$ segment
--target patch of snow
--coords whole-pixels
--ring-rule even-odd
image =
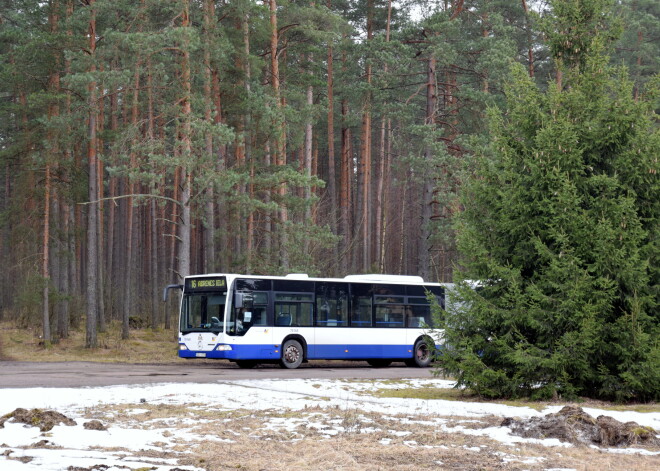
[[[159,471],[169,471],[175,468],[193,471],[203,471],[202,469],[190,466],[182,466],[171,464],[169,460],[158,461],[150,459],[141,461],[131,457],[123,457],[116,453],[109,453],[72,449],[12,449],[8,450],[13,460],[6,459],[1,461],[3,471],[60,471],[69,467],[84,468],[101,465],[107,467],[106,471],[125,471],[127,467],[132,468],[145,468],[150,469],[157,463]],[[29,462],[25,463],[16,460],[16,458],[32,458]]]
[[[656,452],[648,450],[643,449],[631,448],[599,448],[592,445],[591,448],[600,449],[598,450],[605,451],[615,454],[636,454],[648,456],[660,456],[660,452]]]

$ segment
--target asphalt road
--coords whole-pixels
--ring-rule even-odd
[[[191,360],[191,362],[163,364],[137,364],[78,362],[34,362],[0,361],[0,388],[67,387],[86,387],[128,384],[148,384],[168,382],[185,383],[211,383],[220,381],[246,379],[269,379],[292,378],[323,379],[392,379],[430,377],[432,369],[428,368],[410,368],[401,363],[394,363],[388,368],[372,368],[364,362],[310,362],[294,370],[281,369],[276,365],[264,365],[251,369],[241,369],[232,363],[224,361],[210,362],[211,361],[198,362]]]

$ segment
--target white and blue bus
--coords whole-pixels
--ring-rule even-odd
[[[226,274],[207,274],[186,277],[183,285],[171,285],[165,288],[164,298],[169,288],[183,289],[179,320],[179,356],[183,358],[201,358],[228,359],[245,369],[261,363],[277,363],[286,368],[296,368],[308,360],[363,360],[376,367],[384,367],[395,361],[404,361],[408,366],[427,367],[431,363],[434,344],[429,334],[432,323],[428,293],[434,294],[440,306],[444,307],[444,288],[438,283],[425,283],[421,277],[385,275],[353,275],[340,279],[314,278],[298,274],[281,277]]]

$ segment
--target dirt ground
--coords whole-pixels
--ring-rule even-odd
[[[439,470],[631,470],[648,471],[660,469],[660,455],[648,456],[638,453],[621,453],[626,449],[580,444],[552,447],[531,443],[506,444],[486,437],[457,432],[442,431],[429,417],[402,415],[387,416],[353,410],[314,407],[300,411],[284,411],[270,410],[258,412],[243,410],[223,411],[204,409],[198,404],[186,405],[140,404],[141,413],[135,414],[128,406],[108,405],[87,409],[81,422],[98,422],[89,431],[107,428],[163,430],[163,437],[170,437],[180,432],[188,438],[175,440],[174,446],[161,444],[160,450],[138,451],[96,448],[95,451],[108,452],[152,458],[156,470],[160,461],[175,460],[179,466],[188,465],[210,471],[241,469],[258,471],[325,470],[369,471],[434,469]],[[489,417],[482,419],[453,417],[450,424],[472,430],[501,426],[501,418]],[[575,418],[576,411],[559,414],[551,419],[557,424],[563,420],[563,426],[573,430],[580,420]],[[23,410],[18,416],[20,420],[34,421],[36,416],[46,416],[70,424],[69,418]],[[53,448],[47,437],[25,449]],[[660,452],[658,444],[636,444],[635,449]],[[95,471],[102,465],[74,468],[69,471]],[[29,456],[19,460],[29,463]],[[528,422],[526,430],[534,427]]]
[[[660,447],[660,441],[657,437],[658,432],[651,427],[641,426],[634,422],[623,423],[605,415],[595,418],[584,412],[582,408],[574,406],[565,406],[559,412],[548,414],[542,417],[535,417],[525,420],[505,419],[501,425],[510,427],[513,434],[527,438],[555,438],[563,442],[578,445],[608,447],[629,447],[643,445],[651,447]]]

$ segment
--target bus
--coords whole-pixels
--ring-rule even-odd
[[[431,364],[435,345],[430,334],[432,326],[431,312],[428,294],[432,292],[440,306],[444,308],[444,287],[437,283],[426,283],[421,277],[386,275],[351,275],[344,278],[312,278],[304,274],[292,274],[284,276],[260,276],[229,274],[205,274],[185,277],[183,285],[168,285],[164,291],[164,301],[170,289],[182,289],[179,319],[178,356],[184,358],[227,359],[242,368],[250,368],[261,363],[278,363],[284,368],[296,368],[309,360],[363,360],[375,367],[385,367],[398,360],[412,367],[426,367]]]

